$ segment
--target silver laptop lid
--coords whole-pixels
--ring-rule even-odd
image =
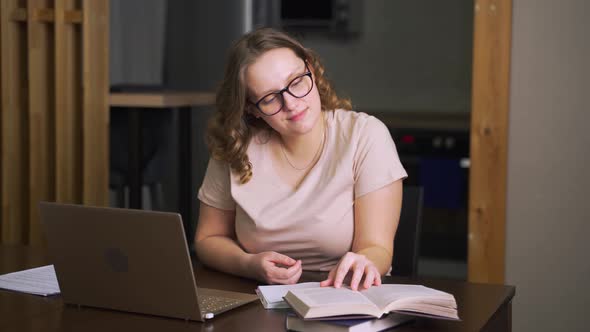
[[[96,207],[40,202],[40,216],[46,232],[50,254],[55,267],[63,298],[66,303],[186,319],[201,320],[197,290],[180,214],[160,212]]]

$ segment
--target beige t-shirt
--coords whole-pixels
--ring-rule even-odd
[[[248,183],[241,185],[237,176],[231,172],[227,163],[211,159],[198,197],[203,203],[224,210],[236,210],[235,229],[239,245],[248,253],[275,251],[302,261],[304,270],[327,271],[334,267],[345,253],[351,250],[354,227],[354,199],[408,176],[399,160],[395,145],[387,128],[381,121],[364,113],[340,110],[326,112],[328,129],[326,143],[319,159],[295,191],[282,180],[273,169],[269,145],[256,139],[252,140],[248,149],[249,159],[253,166],[253,176]]]

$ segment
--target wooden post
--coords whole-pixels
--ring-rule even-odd
[[[83,105],[83,203],[91,205],[108,205],[109,135],[109,106],[108,102],[109,76],[109,54],[108,49],[109,1],[84,0],[83,5]]]
[[[39,221],[38,202],[44,200],[54,201],[54,141],[55,135],[54,124],[54,101],[53,78],[55,70],[53,63],[54,54],[53,49],[53,32],[50,25],[39,18],[46,17],[41,14],[46,1],[40,0],[28,0],[27,5],[28,14],[27,27],[28,67],[28,93],[29,105],[28,110],[29,136],[29,189],[29,222],[28,243],[33,244],[40,243],[43,237]]]
[[[82,95],[80,72],[81,74],[81,27],[67,21],[67,13],[73,12],[74,6],[74,0],[56,0],[55,13],[55,95],[56,118],[55,122],[56,134],[55,146],[56,156],[56,202],[82,203],[82,167],[82,146],[81,141],[82,137],[81,106]]]
[[[468,280],[477,282],[503,283],[505,270],[506,181],[507,165],[507,145],[509,94],[509,78],[511,35],[511,22],[512,0],[476,0],[475,5],[473,67],[471,133],[471,146],[470,156],[471,160],[470,179],[468,257]]]
[[[26,112],[27,108],[27,88],[26,84],[27,62],[26,26],[22,23],[13,20],[12,16],[17,7],[17,0],[2,0],[0,4],[1,66],[1,96],[2,100],[1,125],[1,186],[1,218],[0,223],[1,239],[3,243],[12,244],[27,242],[28,220],[28,153],[28,129]]]

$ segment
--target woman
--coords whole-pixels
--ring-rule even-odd
[[[207,133],[212,156],[198,197],[201,201],[199,221],[195,236],[195,245],[198,256],[204,264],[225,272],[257,279],[267,283],[288,284],[296,283],[304,270],[330,272],[321,285],[339,287],[346,279],[354,290],[380,284],[382,275],[390,270],[393,252],[393,241],[399,218],[402,192],[402,181],[407,175],[400,163],[394,144],[386,127],[374,117],[351,111],[351,102],[338,98],[324,75],[324,68],[315,54],[288,35],[266,27],[246,34],[232,46],[222,84],[217,94],[217,108]]]

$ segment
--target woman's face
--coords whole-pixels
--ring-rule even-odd
[[[299,89],[297,77],[307,72],[306,63],[291,50],[287,48],[280,48],[268,51],[260,56],[257,60],[246,69],[245,79],[248,90],[248,98],[253,104],[270,93],[279,91],[285,88],[293,81],[290,92]],[[321,115],[321,103],[319,94],[315,83],[315,79],[312,74],[313,86],[310,92],[303,97],[297,98],[286,91],[282,93],[283,101],[283,108],[277,113],[271,116],[264,115],[253,105],[248,106],[253,115],[262,119],[271,127],[284,137],[292,137],[308,133],[313,129]],[[274,102],[271,96],[267,104],[271,104]]]

